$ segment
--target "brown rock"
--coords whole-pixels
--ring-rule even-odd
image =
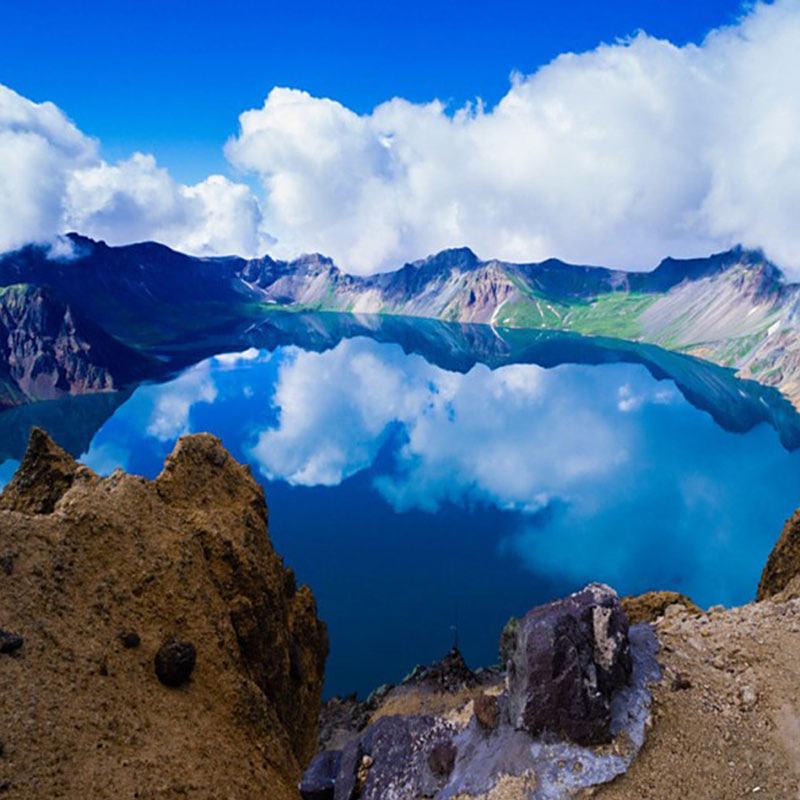
[[[798,574],[788,582],[784,588],[778,593],[774,595],[771,599],[777,602],[787,602],[794,599],[800,598],[800,574]]]
[[[499,721],[499,713],[497,697],[493,695],[482,693],[475,698],[474,703],[474,713],[477,721],[483,730],[491,731],[496,729]]]
[[[764,600],[776,595],[786,588],[793,578],[800,575],[800,509],[786,523],[779,539],[770,554],[762,573],[757,594],[757,600]]]
[[[0,509],[23,512],[29,514],[48,514],[52,512],[57,502],[72,485],[79,467],[71,456],[55,444],[45,432],[39,428],[32,428],[27,452],[14,476],[0,496]],[[13,571],[13,561],[12,568],[4,571],[10,575]]]
[[[327,638],[309,589],[299,588],[270,545],[263,492],[247,470],[227,454],[217,439],[206,434],[182,438],[155,481],[119,473],[102,479],[79,465],[38,431],[17,474],[0,497],[0,552],[15,552],[15,571],[0,580],[2,625],[25,634],[25,644],[13,658],[4,657],[0,713],[5,741],[14,742],[14,790],[20,797],[105,798],[128,797],[171,797],[296,800],[301,771],[314,754]],[[165,692],[152,670],[157,648],[172,636],[197,648],[197,665],[181,692]],[[141,643],[136,651],[109,645],[134,624]]]
[[[687,596],[673,591],[653,591],[634,596],[628,596],[621,598],[621,604],[630,624],[650,623],[655,621],[662,616],[670,605],[683,605],[691,615],[699,615],[704,612]]]

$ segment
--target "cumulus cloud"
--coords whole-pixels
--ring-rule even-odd
[[[198,255],[207,255],[223,253],[257,254],[263,245],[257,231],[260,220],[258,204],[247,186],[234,183],[220,175],[213,175],[194,186],[184,186],[174,181],[166,170],[158,166],[153,156],[138,153],[112,166],[104,162],[74,172],[67,186],[66,226],[89,236],[106,239],[113,243],[153,239],[170,245],[182,251]]]
[[[186,252],[198,255],[229,253],[255,255],[264,252],[266,240],[259,230],[261,218],[258,202],[248,187],[216,174],[191,187],[177,183],[152,155],[137,153],[112,165],[99,158],[99,143],[83,134],[53,103],[34,103],[0,84],[0,252],[31,242],[52,241],[59,233],[72,230],[116,244],[149,239],[157,240]]]
[[[761,248],[785,267],[800,269],[800,231],[793,219],[800,200],[800,96],[795,85],[800,69],[800,0],[784,0],[773,5],[757,5],[738,25],[713,32],[700,46],[679,47],[641,33],[628,40],[579,55],[565,54],[530,76],[516,76],[507,95],[491,110],[476,102],[452,113],[443,103],[415,104],[396,98],[361,116],[339,103],[292,89],[273,88],[262,107],[242,113],[239,133],[226,147],[232,163],[259,176],[263,184],[265,225],[285,255],[312,248],[327,252],[353,271],[368,272],[453,245],[469,245],[483,256],[522,260],[559,256],[572,261],[648,267],[665,255],[698,255],[738,243]]]
[[[326,353],[296,351],[280,365],[273,401],[278,413],[277,425],[260,433],[252,453],[267,478],[285,480],[296,485],[333,485],[374,464],[379,452],[394,434],[403,442],[392,441],[396,456],[395,469],[378,473],[374,486],[398,511],[419,508],[434,512],[444,502],[485,502],[509,510],[534,511],[547,505],[554,496],[569,497],[579,484],[618,468],[626,459],[627,429],[576,400],[578,392],[569,375],[531,365],[510,365],[493,371],[479,364],[465,375],[450,373],[416,356],[406,356],[399,346],[358,339],[344,341]],[[561,398],[559,403],[546,402],[556,394]],[[564,400],[574,394],[575,404]]]
[[[59,229],[65,209],[66,188],[73,170],[84,167],[97,159],[97,144],[81,133],[53,103],[36,104],[0,84],[0,252],[16,248],[30,241],[50,239]]]
[[[761,248],[793,275],[800,275],[800,229],[794,219],[800,201],[800,96],[795,85],[800,69],[800,0],[754,5],[736,25],[712,31],[701,44],[678,47],[643,33],[581,54],[565,54],[530,75],[514,75],[508,93],[492,108],[478,101],[456,109],[438,101],[418,105],[397,97],[362,115],[331,99],[314,97],[298,89],[273,88],[262,106],[242,113],[238,133],[225,146],[231,166],[254,179],[262,194],[257,198],[248,186],[217,174],[191,187],[176,182],[150,155],[137,153],[113,165],[100,159],[98,146],[51,103],[36,104],[0,86],[0,251],[72,228],[114,243],[153,238],[195,254],[229,253],[289,256],[316,250],[332,255],[346,270],[365,273],[395,266],[449,246],[469,245],[482,256],[527,261],[557,256],[570,261],[647,269],[666,255],[697,256],[739,244]]]

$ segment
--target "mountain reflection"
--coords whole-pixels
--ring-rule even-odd
[[[275,546],[315,592],[333,639],[328,688],[336,692],[370,688],[396,671],[439,656],[456,621],[468,656],[480,664],[494,659],[496,633],[509,615],[593,580],[606,580],[625,593],[658,588],[682,590],[702,604],[743,602],[753,595],[760,570],[786,516],[800,503],[800,453],[781,446],[796,437],[796,415],[780,397],[759,385],[736,380],[728,371],[655,348],[546,334],[492,331],[482,327],[341,316],[275,314],[257,328],[221,333],[218,339],[167,355],[178,365],[170,382],[141,385],[130,393],[73,398],[0,413],[0,484],[9,479],[31,424],[41,424],[93,469],[106,475],[116,467],[153,477],[179,435],[210,430],[265,483]],[[352,657],[367,648],[369,659]]]

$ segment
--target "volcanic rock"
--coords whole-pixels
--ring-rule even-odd
[[[632,666],[628,637],[628,623],[615,591],[604,584],[591,584],[585,589],[562,600],[534,608],[520,621],[515,649],[509,665],[509,707],[512,723],[518,728],[536,736],[545,731],[564,736],[580,744],[599,744],[611,740],[611,696],[629,682]]]
[[[78,800],[128,797],[149,800],[169,798],[297,800],[301,771],[315,753],[327,636],[309,589],[299,588],[270,545],[263,492],[248,470],[228,455],[216,438],[205,434],[181,438],[155,481],[117,472],[104,479],[76,463],[41,431],[35,431],[21,467],[0,498],[0,552],[16,553],[14,573],[0,579],[2,625],[26,638],[14,658],[0,658],[0,711],[6,755],[0,762],[0,782],[10,784],[9,797]],[[181,691],[165,691],[152,669],[157,650],[171,637],[196,647],[197,665]],[[135,630],[141,643],[134,651],[118,645],[120,631]]]
[[[0,653],[5,654],[10,654],[22,647],[24,640],[22,636],[12,633],[6,631],[0,630]]]
[[[342,755],[340,751],[321,751],[313,760],[304,774],[300,786],[300,793],[303,800],[333,800],[336,777],[340,767]]]
[[[423,686],[443,692],[454,692],[464,688],[476,686],[479,681],[475,674],[467,665],[461,653],[457,647],[453,647],[442,659],[429,665],[416,667],[412,673],[404,679],[403,684],[407,686]]]
[[[488,731],[492,731],[497,727],[499,720],[499,711],[497,697],[484,693],[475,698],[474,703],[474,712],[476,719],[483,730]]]
[[[156,654],[154,661],[155,673],[163,685],[170,687],[179,687],[188,681],[196,663],[196,649],[192,643],[180,641],[172,638],[163,644]]]
[[[451,741],[444,741],[435,745],[431,750],[428,756],[428,765],[434,775],[447,778],[452,773],[457,755],[457,749]]]
[[[452,730],[445,725],[439,724],[430,716],[389,716],[380,719],[369,727],[359,739],[351,741],[342,752],[340,766],[335,783],[334,800],[350,800],[354,795],[363,800],[385,800],[390,797],[400,799],[433,796],[444,783],[447,776],[445,752],[441,750],[442,762],[431,761],[429,754],[441,746],[451,744]]]

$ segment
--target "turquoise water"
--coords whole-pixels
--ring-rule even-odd
[[[417,663],[440,657],[458,632],[459,643],[472,665],[492,663],[506,618],[592,580],[604,580],[626,594],[656,588],[683,590],[703,605],[742,603],[752,598],[764,562],[785,518],[800,504],[800,453],[782,446],[794,433],[753,416],[766,403],[758,387],[723,377],[725,392],[688,359],[675,369],[683,390],[648,363],[558,363],[575,359],[574,339],[548,341],[547,365],[486,356],[485,343],[449,369],[438,364],[453,360],[454,340],[436,349],[368,334],[353,338],[294,336],[295,342],[206,357],[165,383],[143,385],[126,395],[71,399],[0,415],[0,431],[8,444],[0,457],[0,483],[9,480],[30,424],[40,422],[101,474],[116,468],[154,476],[180,434],[210,430],[263,481],[270,509],[271,538],[302,581],[311,585],[328,624],[332,647],[328,668],[328,692],[365,691],[400,678]],[[795,422],[778,399],[779,416],[790,428]]]

